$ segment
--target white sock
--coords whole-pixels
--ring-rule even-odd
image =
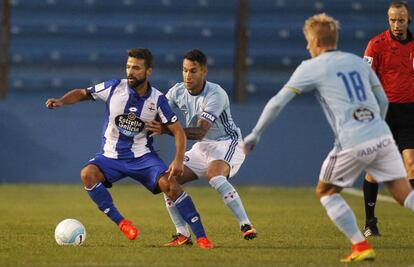
[[[412,210],[413,212],[414,210],[414,190],[412,190],[408,195],[404,201],[404,207],[405,207]]]
[[[172,221],[174,224],[176,228],[177,233],[179,233],[189,238],[190,234],[190,233],[187,227],[187,224],[180,214],[173,201],[164,193],[163,193],[166,206],[168,212]]]
[[[248,218],[240,198],[236,190],[227,180],[226,176],[214,176],[209,182],[212,187],[216,189],[223,199],[224,203],[229,207],[239,222],[240,226],[247,224],[252,225]]]
[[[325,208],[329,217],[332,221],[346,236],[350,240],[352,244],[356,244],[364,241],[365,239],[358,227],[355,216],[352,210],[345,201],[339,194],[333,194],[329,196],[324,196],[320,198],[320,202]]]

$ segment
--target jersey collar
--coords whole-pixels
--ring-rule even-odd
[[[392,34],[391,30],[388,30],[388,33],[391,39],[400,43],[404,45],[405,44],[409,43],[409,42],[413,41],[413,37],[411,32],[408,29],[407,32],[407,38],[404,40],[399,40]]]
[[[150,83],[148,81],[147,84],[147,88],[148,86],[147,92],[148,93],[142,96],[139,96],[133,88],[130,88],[128,85],[128,90],[129,94],[137,95],[135,96],[139,98],[143,98],[145,99],[149,97],[151,95],[152,91],[152,87]]]
[[[206,84],[206,80],[204,80],[202,90],[198,93],[194,94],[190,93],[187,89],[187,91],[190,95],[195,96],[202,94],[203,90],[204,91]]]

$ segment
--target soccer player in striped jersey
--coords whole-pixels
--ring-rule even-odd
[[[242,137],[241,132],[232,119],[228,96],[224,89],[220,85],[206,81],[207,71],[207,57],[202,51],[195,49],[186,53],[183,60],[183,82],[178,83],[171,88],[166,95],[170,106],[179,109],[184,115],[186,122],[185,133],[188,139],[197,140],[190,150],[185,153],[184,164],[184,174],[177,177],[177,181],[181,184],[203,177],[207,179],[209,183],[220,195],[238,221],[241,232],[246,240],[255,238],[257,233],[246,213],[239,195],[228,179],[236,174],[245,158],[242,148]],[[164,195],[168,212],[176,227],[177,233],[166,246],[175,246],[191,244],[190,234],[183,219],[178,212],[175,205],[168,196]],[[146,125],[156,134],[168,132],[168,128],[162,127],[160,123],[154,121]]]
[[[183,162],[186,142],[185,134],[176,116],[171,109],[165,96],[148,82],[148,78],[151,74],[153,57],[150,50],[143,48],[129,50],[126,66],[127,79],[112,80],[84,89],[73,89],[58,99],[51,98],[46,101],[46,107],[52,109],[86,100],[101,100],[105,102],[106,108],[102,139],[102,151],[87,163],[81,172],[81,179],[88,194],[102,212],[106,214],[119,228],[128,239],[133,240],[138,236],[139,231],[133,223],[122,216],[115,206],[108,189],[116,182],[128,176],[144,185],[150,191],[154,194],[162,192],[172,201],[177,208],[178,212],[190,226],[197,239],[197,243],[200,248],[209,249],[213,247],[212,243],[207,239],[200,217],[191,199],[174,178],[183,174],[184,170]],[[175,158],[168,168],[158,156],[152,146],[153,139],[145,127],[146,122],[153,120],[157,117],[171,131],[175,138],[176,150]]]
[[[351,186],[364,170],[371,174],[377,182],[383,182],[396,200],[407,208],[414,210],[414,192],[405,178],[406,173],[402,159],[389,128],[384,119],[386,114],[388,102],[382,86],[377,77],[369,65],[364,63],[358,56],[336,50],[337,46],[339,27],[339,22],[323,13],[309,18],[305,22],[303,30],[312,59],[303,61],[297,68],[285,86],[280,90],[278,94],[269,100],[252,132],[244,138],[246,152],[251,151],[259,141],[264,130],[294,96],[303,93],[312,92],[320,102],[329,123],[335,134],[335,141],[334,146],[322,165],[316,192],[329,217],[336,226],[342,231],[352,244],[352,253],[340,261],[344,262],[371,260],[375,259],[375,253],[358,227],[355,216],[352,210],[340,195],[342,188]]]

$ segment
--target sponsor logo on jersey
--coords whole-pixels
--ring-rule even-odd
[[[135,107],[130,107],[129,110],[131,112],[136,112],[137,110],[137,108]]]
[[[115,119],[115,124],[120,132],[125,135],[131,137],[132,137],[140,133],[144,129],[145,123],[140,118],[135,115],[137,114],[130,112],[132,113],[118,115]]]
[[[369,109],[362,107],[360,107],[354,111],[353,117],[358,121],[364,122],[373,120],[374,118],[374,114]]]
[[[382,140],[375,145],[367,147],[358,151],[357,153],[358,157],[361,157],[371,155],[371,154],[376,152],[379,150],[388,146],[392,143],[392,140],[390,139],[386,139]]]
[[[371,66],[373,62],[373,57],[365,56],[364,55],[363,61],[367,63]]]
[[[185,155],[184,158],[184,162],[187,162],[191,159],[189,157]]]

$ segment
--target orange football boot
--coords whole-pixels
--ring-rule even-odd
[[[213,247],[213,245],[210,240],[205,237],[201,237],[197,239],[197,244],[199,248],[206,249],[212,249]]]
[[[138,236],[139,232],[138,228],[130,221],[125,219],[123,219],[118,225],[122,233],[130,240],[134,240]]]

